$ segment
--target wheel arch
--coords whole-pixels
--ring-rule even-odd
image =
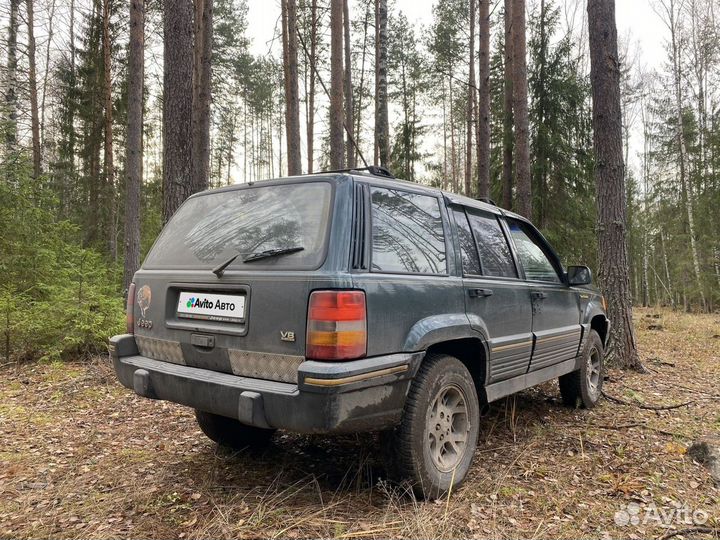
[[[604,314],[596,314],[591,318],[590,323],[590,328],[597,332],[604,346],[606,347],[609,336],[609,322]]]
[[[472,377],[479,399],[481,403],[487,403],[487,398],[485,390],[485,385],[487,380],[488,366],[487,360],[488,356],[487,347],[485,341],[478,337],[466,337],[452,340],[438,342],[431,345],[426,351],[426,357],[431,354],[445,354],[456,358],[465,365]]]

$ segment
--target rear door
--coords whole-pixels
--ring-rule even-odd
[[[532,349],[531,308],[526,289],[522,287],[506,236],[496,214],[468,207],[454,206],[453,211],[461,249],[466,309],[473,324],[486,327],[478,329],[487,333],[490,359],[488,384],[524,374],[528,368]]]
[[[562,268],[556,255],[538,231],[528,223],[507,217],[507,227],[515,247],[518,260],[522,267],[532,303],[532,329],[535,340],[529,371],[535,371],[573,358],[577,355],[581,336],[579,301],[578,295],[562,279]]]

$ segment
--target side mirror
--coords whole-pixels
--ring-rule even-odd
[[[575,286],[588,285],[592,283],[592,273],[589,267],[580,265],[581,266],[569,266],[567,270],[568,285]]]

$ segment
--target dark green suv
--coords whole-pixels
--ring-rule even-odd
[[[308,433],[380,431],[390,474],[410,480],[418,493],[435,498],[464,480],[477,442],[481,405],[557,377],[563,399],[570,406],[593,407],[601,394],[604,346],[609,328],[601,296],[592,288],[589,268],[581,266],[564,268],[554,250],[526,219],[490,204],[387,177],[379,170],[319,174],[245,184],[197,194],[186,201],[163,230],[134,279],[128,298],[128,334],[112,337],[110,351],[120,382],[140,395],[193,406],[201,429],[214,441],[236,447],[267,442],[277,428]]]

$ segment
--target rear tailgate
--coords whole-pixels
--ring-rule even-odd
[[[308,295],[313,289],[351,287],[349,275],[337,266],[338,258],[327,256],[331,233],[335,184],[327,181],[267,185],[194,197],[184,204],[163,231],[134,280],[136,287],[134,307],[136,341],[141,354],[154,359],[249,377],[286,382],[297,382],[297,368],[304,359]],[[262,257],[254,261],[244,262],[250,254],[302,246],[302,251]],[[212,271],[236,255],[235,259],[219,277]]]
[[[307,298],[314,285],[298,273],[281,273],[236,277],[231,280],[224,279],[222,284],[209,280],[207,274],[177,274],[140,271],[136,276],[137,298],[134,309],[136,341],[141,354],[154,359],[244,376],[286,382],[297,382],[297,366],[304,360]],[[209,302],[222,302],[243,305],[242,318],[187,318],[187,297],[194,298],[196,303]],[[335,278],[327,282],[327,287],[335,287],[339,283]],[[140,305],[145,305],[144,315]]]

